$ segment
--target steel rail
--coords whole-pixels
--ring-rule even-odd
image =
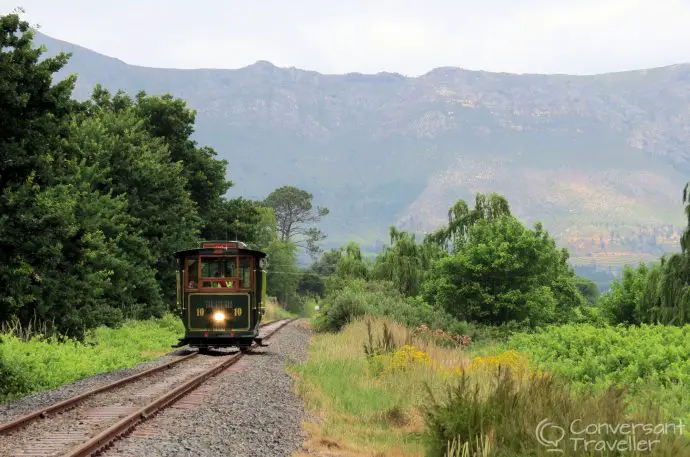
[[[39,418],[46,418],[51,414],[62,412],[80,403],[84,400],[94,395],[114,389],[123,385],[175,366],[200,354],[197,351],[172,361],[146,370],[90,390],[81,394],[64,400],[26,414],[6,423],[0,425],[0,436],[8,432],[25,426]],[[273,321],[260,324],[260,328],[273,324],[278,321]],[[173,354],[174,351],[165,355]]]
[[[132,413],[100,433],[66,453],[61,457],[86,457],[105,449],[118,437],[132,430],[138,425],[175,402],[198,387],[210,378],[218,374],[241,359],[246,354],[240,352],[215,365],[208,370],[189,380],[143,407]],[[265,336],[262,340],[267,340],[281,329],[296,319],[286,319],[275,328],[270,334]],[[275,321],[270,324],[274,324],[281,321]],[[253,346],[257,346],[254,342]]]

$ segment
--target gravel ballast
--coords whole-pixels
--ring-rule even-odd
[[[283,328],[269,340],[270,346],[256,349],[226,371],[206,382],[197,399],[191,394],[174,407],[169,408],[142,424],[130,435],[114,444],[104,455],[111,456],[173,456],[216,457],[221,456],[266,457],[289,456],[299,449],[306,438],[300,428],[304,414],[302,402],[295,393],[293,380],[286,372],[286,363],[299,363],[306,360],[310,331],[298,321]]]

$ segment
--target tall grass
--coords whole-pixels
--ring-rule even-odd
[[[451,387],[443,400],[437,400],[430,394],[431,401],[424,406],[428,441],[427,456],[447,456],[451,444],[456,456],[464,449],[475,451],[473,455],[489,455],[493,457],[510,457],[518,455],[541,456],[553,455],[553,449],[560,449],[570,456],[603,456],[610,457],[626,455],[634,456],[651,455],[662,457],[690,456],[690,443],[681,436],[679,429],[669,429],[669,433],[646,433],[640,428],[635,435],[638,442],[645,440],[651,444],[630,451],[617,447],[628,445],[629,430],[621,429],[613,432],[596,424],[650,424],[679,423],[661,417],[657,411],[650,410],[631,415],[626,412],[626,397],[623,389],[610,389],[593,396],[574,394],[567,384],[547,376],[534,376],[525,380],[516,379],[508,369],[499,369],[492,377],[463,376]],[[538,427],[545,419],[562,429],[564,436],[549,435],[560,431],[551,427],[545,428],[542,436],[548,440],[558,440],[553,447],[538,439]],[[580,432],[590,424],[595,424],[595,428],[585,435]],[[615,446],[616,449],[601,449],[597,442]],[[584,438],[591,443],[585,449]]]
[[[268,299],[265,305],[265,313],[262,318],[262,322],[267,323],[283,319],[297,317],[292,313],[285,309],[274,299]]]
[[[5,327],[0,335],[0,401],[4,402],[34,392],[44,391],[89,376],[118,369],[131,367],[141,362],[154,359],[172,350],[171,346],[185,333],[179,317],[169,314],[161,318],[144,321],[126,321],[118,328],[100,327],[86,334],[84,341],[46,336],[37,332],[35,328]]]
[[[584,423],[648,423],[677,422],[678,416],[671,416],[657,404],[645,405],[622,388],[589,391],[572,387],[569,380],[561,376],[552,376],[543,365],[534,363],[526,354],[511,349],[504,344],[483,348],[481,354],[437,344],[436,339],[420,337],[395,320],[366,316],[349,321],[339,333],[320,333],[313,339],[307,362],[292,368],[307,409],[319,419],[304,425],[310,436],[308,447],[330,453],[336,447],[339,455],[414,456],[538,456],[556,455],[537,440],[536,427],[545,419],[567,428],[571,421],[579,419]],[[650,438],[659,440],[651,453],[625,453],[573,448],[569,433],[560,444],[572,446],[563,455],[600,456],[649,455],[689,457],[688,439],[674,434]],[[589,440],[604,439],[608,442],[628,438],[622,433],[604,436],[600,433],[588,436]],[[666,400],[656,394],[649,398],[661,403]]]

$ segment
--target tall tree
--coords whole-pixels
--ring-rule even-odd
[[[221,223],[226,230],[230,224],[251,224],[257,213],[253,212],[232,213],[242,201],[228,204],[222,197],[232,185],[231,181],[226,180],[227,161],[218,159],[217,154],[212,148],[199,146],[191,137],[194,131],[196,112],[188,108],[184,100],[175,98],[168,94],[160,96],[151,96],[142,91],[133,99],[120,90],[114,96],[101,86],[97,84],[92,97],[93,103],[98,107],[120,113],[129,110],[142,122],[142,128],[152,136],[160,139],[169,151],[167,160],[172,163],[179,163],[181,172],[186,188],[197,207],[197,211],[202,221],[202,233],[206,236],[214,237],[221,232],[225,237],[225,230],[218,230]],[[248,220],[243,220],[244,213],[248,215]],[[231,217],[224,220],[225,215]]]
[[[480,220],[485,220],[490,221],[500,217],[510,215],[510,208],[506,199],[499,194],[493,193],[487,196],[480,193],[475,196],[475,206],[471,210],[464,200],[459,200],[448,210],[448,225],[440,228],[438,230],[427,236],[426,241],[438,244],[445,249],[460,250],[467,239],[468,233],[471,227]]]
[[[21,20],[18,14],[0,15],[0,319],[15,315],[21,308],[37,312],[47,303],[61,299],[51,295],[55,290],[44,286],[65,277],[65,273],[56,269],[67,262],[69,254],[79,257],[80,252],[65,253],[65,243],[80,239],[75,211],[76,199],[64,178],[68,165],[61,148],[62,141],[69,134],[68,121],[75,104],[70,98],[75,79],[72,77],[53,85],[53,75],[65,65],[70,56],[62,54],[39,61],[45,49],[33,47],[33,32],[27,22]]]
[[[417,243],[414,235],[398,230],[391,226],[390,231],[391,245],[383,247],[383,252],[378,256],[374,265],[373,275],[378,279],[387,280],[393,282],[401,293],[408,296],[416,296],[422,283],[430,273],[433,262],[442,256],[442,251],[438,246],[432,243]]]
[[[313,226],[330,212],[326,207],[312,207],[313,195],[305,191],[292,186],[284,186],[275,190],[264,200],[265,204],[273,209],[276,217],[278,234],[281,240],[292,242],[305,249],[314,258],[321,250],[318,243],[327,237],[320,229]]]
[[[202,222],[187,189],[187,182],[182,172],[182,163],[171,161],[169,149],[162,139],[152,135],[145,126],[145,121],[134,107],[122,97],[109,97],[103,90],[95,89],[94,102],[85,104],[86,110],[78,119],[79,126],[73,134],[73,142],[85,161],[96,164],[107,172],[95,184],[100,191],[116,196],[124,196],[127,200],[127,211],[134,219],[134,227],[147,243],[151,254],[155,260],[154,265],[163,295],[168,303],[172,303],[174,295],[174,259],[171,254],[196,244]]]

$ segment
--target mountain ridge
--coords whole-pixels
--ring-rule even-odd
[[[414,78],[395,73],[329,75],[295,68],[282,68],[261,60],[240,69],[160,69],[136,66],[39,34],[36,41],[47,46],[50,55],[60,50],[75,52],[61,75],[79,73],[74,97],[86,99],[97,82],[112,90],[158,94],[168,92],[185,99],[197,113],[196,140],[215,149],[230,162],[229,175],[236,184],[230,193],[258,199],[282,184],[293,184],[313,192],[316,202],[332,209],[323,226],[336,244],[352,238],[374,248],[386,240],[387,226],[394,224],[423,234],[443,222],[448,207],[460,197],[472,201],[476,192],[498,191],[507,196],[518,217],[529,224],[539,220],[584,263],[588,256],[623,253],[626,259],[642,259],[677,247],[676,239],[682,219],[681,190],[690,165],[690,63],[598,75],[553,75],[496,73],[441,66]]]
[[[311,69],[292,66],[286,67],[277,65],[269,60],[259,59],[250,64],[235,68],[204,67],[188,68],[164,67],[154,67],[129,63],[117,57],[93,50],[85,46],[59,39],[37,31],[35,35],[38,43],[55,45],[87,51],[105,58],[112,59],[131,67],[155,70],[188,71],[201,71],[205,70],[216,71],[236,71],[259,65],[267,64],[271,67],[282,70],[295,70],[327,76],[362,75],[369,76],[388,75],[397,76],[407,79],[414,79],[424,77],[435,71],[454,70],[475,73],[484,73],[502,75],[529,76],[563,76],[575,78],[584,78],[608,75],[620,75],[624,74],[669,69],[676,67],[690,67],[690,62],[681,62],[673,64],[644,68],[587,74],[551,73],[517,73],[502,71],[474,70],[458,66],[452,66],[446,65],[432,68],[422,75],[410,76],[399,72],[384,70],[374,73],[364,73],[357,71],[352,71],[344,73],[330,73]]]

